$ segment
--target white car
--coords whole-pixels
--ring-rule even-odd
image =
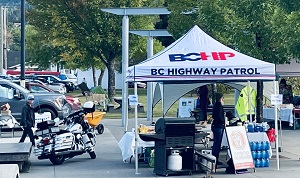
[[[66,80],[72,82],[76,87],[78,84],[77,77],[73,74],[60,74],[59,78],[63,80]]]

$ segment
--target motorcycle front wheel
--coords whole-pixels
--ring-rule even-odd
[[[49,158],[49,160],[53,163],[51,164],[57,165],[61,165],[65,160],[65,159],[64,155],[51,155]]]
[[[96,155],[94,151],[93,151],[89,152],[89,154],[91,159],[95,159],[96,157]]]

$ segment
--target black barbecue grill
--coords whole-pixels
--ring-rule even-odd
[[[161,118],[156,121],[155,127],[155,134],[140,134],[140,138],[145,141],[155,141],[155,156],[154,173],[161,175],[178,174],[187,173],[191,174],[194,169],[194,150],[195,128],[195,118]],[[167,169],[167,158],[171,153],[172,149],[180,150],[180,154],[182,157],[182,170],[178,171],[172,171]]]

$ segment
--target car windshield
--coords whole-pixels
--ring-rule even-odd
[[[73,74],[66,74],[67,78],[72,79],[77,79],[77,77]]]
[[[24,88],[23,87],[12,82],[7,83],[12,87],[24,93],[30,93],[30,91]]]
[[[59,81],[63,81],[61,79],[55,76],[49,76],[52,77],[57,80]],[[50,78],[50,80],[51,80],[51,79]]]
[[[31,84],[30,91],[33,92],[49,92],[51,91],[47,90],[40,86],[32,85]]]

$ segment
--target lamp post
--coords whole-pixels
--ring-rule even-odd
[[[4,65],[3,58],[4,60],[3,55],[3,35],[4,37],[3,32],[4,27],[3,29],[4,22],[3,19],[4,18],[3,15],[4,17],[3,12],[3,8],[1,5],[0,10],[0,16],[1,30],[1,34],[0,38],[1,36],[0,42],[1,46],[0,51],[0,74],[3,74]]]
[[[148,37],[147,44],[147,57],[148,59],[153,56],[153,37],[158,36],[171,36],[173,35],[169,34],[167,30],[163,29],[157,29],[155,30],[131,30],[129,31],[130,33],[145,37]],[[147,120],[153,122],[152,112],[153,106],[153,82],[147,82]]]
[[[128,66],[128,62],[129,36],[129,21],[128,16],[131,15],[155,15],[166,14],[170,14],[170,12],[165,8],[101,8],[102,11],[118,15],[123,15],[122,26],[122,81],[122,103],[123,101],[122,108],[122,127],[124,127],[127,122],[128,116],[128,85],[126,82],[126,71]],[[137,143],[138,145],[137,136],[137,120],[135,119],[135,156],[136,161],[135,162],[136,173],[134,174],[139,174],[138,171],[138,151]],[[135,84],[135,89],[136,87],[136,82]]]
[[[126,82],[126,70],[128,66],[128,62],[129,36],[129,21],[128,16],[131,15],[155,15],[170,14],[170,12],[165,8],[102,8],[101,10],[105,12],[111,13],[117,15],[121,15],[123,16],[122,25],[122,103],[123,101],[122,108],[122,127],[124,127],[126,123],[126,119],[128,119],[128,99],[127,101],[128,95],[128,85]]]
[[[20,63],[21,67],[20,76],[20,82],[21,86],[25,87],[25,0],[21,0],[21,59]]]

